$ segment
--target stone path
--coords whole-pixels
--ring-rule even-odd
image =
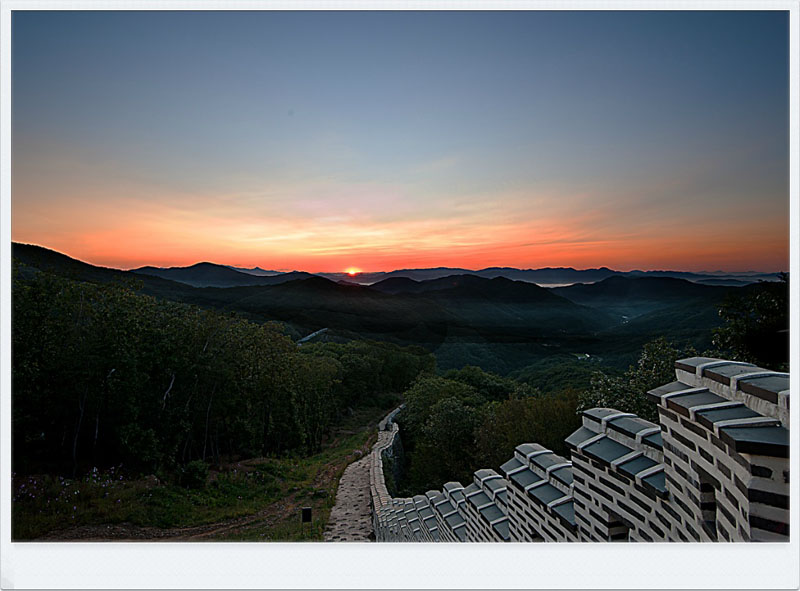
[[[331,511],[327,527],[324,533],[324,541],[328,542],[349,541],[360,541],[365,542],[374,540],[372,517],[370,506],[370,455],[368,454],[361,459],[350,464],[345,470],[339,483],[335,504]]]

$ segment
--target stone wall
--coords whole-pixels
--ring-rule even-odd
[[[583,412],[582,426],[565,440],[571,454],[568,460],[532,442],[517,446],[513,457],[501,466],[502,475],[490,469],[478,470],[466,488],[457,482],[446,483],[441,491],[432,491],[410,498],[392,498],[385,487],[383,463],[399,440],[399,427],[392,421],[399,408],[380,423],[378,440],[371,454],[371,494],[376,541],[412,541],[481,542],[498,541],[789,541],[789,376],[742,363],[698,357],[676,361],[676,381],[646,393],[659,408],[659,425],[613,409],[597,408]]]

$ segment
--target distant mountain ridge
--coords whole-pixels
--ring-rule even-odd
[[[578,270],[571,267],[548,267],[536,269],[521,269],[510,267],[490,267],[476,271],[462,268],[440,267],[420,269],[401,269],[388,272],[360,273],[354,276],[346,273],[310,273],[303,271],[279,272],[256,267],[248,268],[235,267],[207,262],[202,262],[186,267],[169,267],[165,268],[146,266],[130,271],[140,275],[147,275],[198,287],[229,287],[253,285],[274,285],[297,279],[319,276],[337,282],[365,285],[379,284],[389,279],[403,278],[418,282],[434,280],[455,276],[475,276],[490,279],[501,278],[546,286],[561,286],[594,283],[613,277],[668,277],[685,279],[694,283],[705,283],[711,285],[745,285],[763,280],[774,281],[778,279],[778,273],[757,273],[751,271],[725,274],[719,271],[696,273],[685,271],[653,270],[618,271],[605,267]],[[384,284],[377,289],[391,294],[392,284]],[[412,289],[407,285],[402,291],[412,293]],[[54,255],[69,257],[51,250]],[[75,263],[86,264],[74,259],[69,259]],[[13,243],[15,247],[30,246]],[[421,289],[429,290],[430,286]]]
[[[259,276],[269,276],[282,274],[284,272],[273,270],[269,270],[263,269],[257,266],[252,268],[246,268],[238,267],[230,265],[225,265],[229,268],[242,273]]]
[[[752,280],[746,286],[711,285],[681,277],[663,277],[664,272],[620,273],[607,268],[585,270],[565,269],[522,270],[507,268],[492,268],[476,272],[451,273],[449,268],[410,270],[423,280],[405,276],[409,270],[383,274],[383,278],[370,285],[360,285],[352,281],[299,272],[259,277],[212,263],[163,269],[148,267],[127,271],[95,266],[39,246],[12,243],[13,258],[21,264],[19,280],[32,280],[39,271],[48,271],[76,281],[103,283],[121,282],[142,293],[168,300],[236,313],[255,322],[278,321],[295,337],[325,328],[333,340],[370,339],[425,346],[435,354],[440,368],[457,368],[471,364],[502,373],[531,364],[532,360],[558,355],[586,355],[626,368],[644,343],[658,335],[693,343],[699,350],[710,345],[710,331],[721,323],[717,310],[730,291],[757,291],[768,287]],[[585,280],[565,287],[547,287],[515,278],[539,272],[539,276],[561,279],[561,285],[578,276]],[[712,283],[728,279],[717,275]]]
[[[252,285],[273,285],[296,279],[312,277],[310,273],[300,272],[282,273],[275,275],[255,275],[238,271],[227,266],[214,263],[202,262],[186,267],[176,267],[162,268],[147,266],[130,270],[134,273],[155,276],[183,283],[197,287],[230,287]]]
[[[318,273],[318,275],[337,281],[346,281],[369,285],[393,278],[405,278],[417,281],[431,280],[456,275],[473,275],[486,278],[504,277],[512,280],[538,284],[546,286],[569,285],[577,283],[594,283],[614,276],[627,277],[665,277],[680,278],[695,282],[712,282],[718,284],[725,281],[730,285],[743,285],[761,280],[774,281],[778,279],[778,273],[756,273],[752,272],[734,273],[725,273],[717,272],[705,274],[686,271],[655,270],[647,271],[638,270],[618,271],[605,267],[578,270],[571,267],[548,267],[537,269],[521,269],[509,267],[491,267],[479,270],[472,270],[459,268],[440,267],[427,269],[404,269],[387,272],[373,272],[363,273],[353,276],[343,273]]]

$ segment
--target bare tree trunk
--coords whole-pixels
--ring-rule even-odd
[[[169,395],[174,384],[175,378],[175,373],[173,373],[171,377],[171,381],[167,389],[164,394],[162,402],[162,409],[165,408],[166,403],[168,396]]]

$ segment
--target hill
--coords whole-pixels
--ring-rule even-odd
[[[72,258],[56,251],[39,246],[19,243],[12,243],[12,258],[26,266],[29,272],[37,270],[49,272],[78,281],[85,281],[98,283],[121,282],[140,285],[140,289],[145,293],[159,297],[168,297],[175,292],[181,292],[187,287],[180,283],[159,277],[144,275],[138,276],[130,272],[111,268],[92,265]]]
[[[564,287],[552,288],[553,292],[573,302],[602,310],[619,318],[623,323],[641,315],[672,306],[702,303],[709,304],[721,301],[732,287],[706,285],[682,279],[667,277],[628,277],[614,276],[593,284],[577,284]]]
[[[272,275],[256,275],[235,270],[227,266],[205,262],[201,262],[187,267],[178,267],[160,268],[147,266],[132,270],[132,273],[155,276],[187,284],[196,287],[229,287],[249,285],[273,285],[300,278],[310,277],[310,273],[298,272],[283,273]]]
[[[503,301],[530,302],[537,301],[563,304],[561,297],[533,283],[511,280],[501,276],[495,277],[490,279],[470,274],[463,274],[423,281],[418,281],[401,277],[394,277],[386,279],[369,287],[380,292],[393,294],[404,293],[428,293],[437,292],[434,297],[443,298],[448,297],[458,299],[481,299],[489,298]]]
[[[14,244],[14,257],[32,268],[42,268],[77,280],[94,282],[125,281],[147,295],[233,312],[256,322],[278,321],[295,339],[327,327],[326,340],[370,339],[423,346],[435,353],[440,369],[459,368],[468,363],[503,374],[555,355],[592,355],[592,359],[623,366],[653,334],[679,338],[703,347],[711,329],[720,323],[716,308],[729,290],[758,289],[756,285],[742,287],[710,286],[667,277],[630,277],[614,275],[597,282],[548,289],[532,283],[501,277],[488,278],[469,273],[420,280],[396,275],[367,286],[307,274],[266,277],[250,276],[220,265],[202,264],[186,268],[159,270],[160,274],[183,279],[178,282],[164,277],[93,266],[41,247]],[[240,281],[278,282],[272,285],[198,286],[204,283]]]

